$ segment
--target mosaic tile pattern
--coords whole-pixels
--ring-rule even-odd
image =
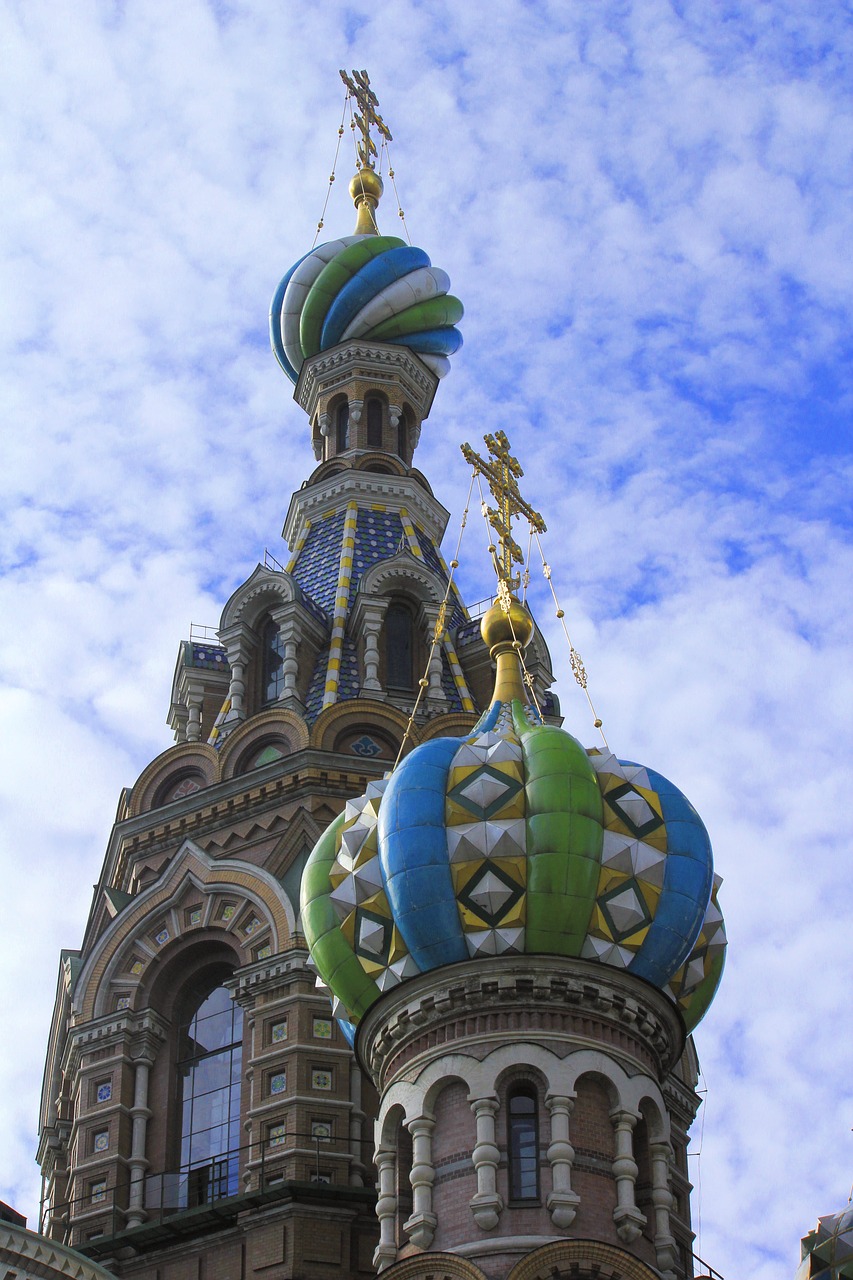
[[[454,650],[451,644],[446,640],[441,652],[442,670],[441,684],[448,702],[448,711],[466,711],[473,712],[475,708],[466,684]]]
[[[447,582],[449,575],[448,569],[440,552],[425,533],[418,529],[418,540],[425,564],[439,576],[443,582]],[[466,622],[466,616],[454,587],[451,591],[450,604],[448,611],[448,625],[450,629],[455,630]],[[475,627],[479,628],[479,623],[475,623]]]
[[[353,802],[320,840],[306,866],[302,890],[303,921],[315,967],[334,994],[336,1016],[355,1025],[383,990],[418,973],[475,956],[518,953],[575,956],[625,969],[655,984],[680,1006],[689,1026],[694,1026],[711,1002],[722,969],[725,936],[707,834],[696,812],[679,790],[656,772],[597,750],[586,751],[569,733],[541,721],[532,705],[494,703],[467,738],[429,740],[410,753],[387,779]]]
[[[686,960],[700,932],[712,893],[713,867],[709,839],[697,813],[682,794],[656,772],[593,749],[589,756],[601,787],[604,804],[604,846],[595,909],[582,954],[628,970],[662,987]]]
[[[842,1212],[818,1218],[817,1227],[802,1240],[802,1260],[794,1280],[853,1280],[853,1206],[848,1205]]]
[[[188,642],[184,646],[184,665],[193,668],[219,671],[227,673],[230,669],[225,650],[221,646]]]
[[[348,613],[358,508],[355,502],[349,502],[343,528],[334,606],[334,615],[322,704],[324,708],[337,702],[342,649]]]
[[[401,519],[395,512],[387,512],[379,504],[366,508],[359,508],[357,521],[350,603],[358,590],[362,576],[378,562],[393,557],[400,549],[404,537]]]
[[[346,512],[338,512],[316,522],[310,529],[303,548],[291,570],[293,578],[301,588],[304,594],[319,605],[322,610],[331,615],[334,610],[337,585],[337,573]],[[330,565],[335,566],[330,573]]]
[[[452,760],[447,782],[446,804],[447,840],[452,878],[463,932],[470,956],[524,951],[526,868],[526,841],[523,764],[520,741],[514,732],[498,733],[487,733],[461,746]]]

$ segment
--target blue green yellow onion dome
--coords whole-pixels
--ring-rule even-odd
[[[449,372],[449,357],[462,345],[462,335],[455,326],[464,313],[461,302],[448,292],[451,283],[445,272],[432,266],[428,254],[396,237],[365,233],[323,243],[299,260],[282,279],[272,300],[270,318],[272,347],[281,367],[295,384],[304,360],[352,338],[409,346],[439,378]]]
[[[626,970],[654,984],[677,1004],[690,1031],[710,1004],[721,975],[725,943],[709,839],[697,812],[679,790],[653,770],[596,750],[588,751],[567,731],[545,723],[528,699],[513,642],[501,637],[502,615],[497,605],[484,617],[481,629],[498,667],[493,703],[470,733],[461,738],[435,738],[414,749],[387,778],[373,784],[324,833],[309,858],[302,881],[302,919],[313,962],[335,998],[337,1016],[354,1027],[386,990],[422,972],[478,957],[524,954],[576,957]],[[531,616],[515,601],[512,633],[526,644],[533,634]]]
[[[794,1280],[853,1280],[853,1207],[849,1204],[842,1212],[818,1218],[817,1227],[802,1239],[802,1259]]]

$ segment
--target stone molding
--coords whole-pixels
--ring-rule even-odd
[[[478,1041],[485,1046],[496,1039],[532,1038],[556,1052],[586,1048],[602,1050],[633,1073],[641,1067],[662,1081],[683,1052],[684,1031],[678,1012],[667,998],[643,981],[595,962],[551,956],[523,956],[463,962],[424,974],[386,993],[369,1012],[359,1029],[356,1046],[360,1060],[384,1093],[404,1071],[408,1079],[452,1038],[460,1050],[475,1055]],[[448,1036],[448,1027],[464,1018],[470,1024]]]
[[[636,1257],[613,1245],[589,1239],[573,1239],[553,1242],[536,1249],[518,1262],[509,1273],[506,1280],[562,1280],[569,1277],[573,1280],[659,1280],[659,1273]]]
[[[321,398],[333,395],[354,379],[376,382],[378,391],[388,391],[388,383],[397,384],[406,394],[419,418],[424,419],[429,415],[439,379],[406,346],[356,340],[349,340],[303,361],[293,397],[311,421]]]
[[[113,1273],[74,1250],[25,1228],[0,1222],[0,1259],[5,1273],[11,1273],[18,1280],[58,1280],[63,1277],[69,1280],[114,1280]]]
[[[440,542],[450,517],[446,509],[411,476],[388,475],[345,468],[323,478],[316,483],[293,493],[282,532],[290,548],[294,546],[306,521],[310,519],[312,523],[346,506],[347,501],[354,501],[365,507],[379,503],[389,511],[398,513],[404,506],[415,525],[419,525],[437,546]]]

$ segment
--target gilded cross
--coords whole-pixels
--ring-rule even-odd
[[[513,517],[524,516],[535,531],[541,533],[546,531],[544,520],[521,496],[517,482],[525,474],[516,458],[511,455],[509,442],[504,432],[485,435],[484,440],[491,457],[485,461],[466,443],[461,446],[464,457],[477,473],[485,476],[497,508],[483,507],[486,517],[498,536],[500,547],[500,559],[496,561],[496,569],[500,581],[507,584],[509,590],[516,590],[521,580],[512,576],[513,563],[523,564],[523,553],[513,538],[511,524]]]
[[[353,70],[352,78],[341,68],[340,75],[351,97],[355,99],[359,111],[354,113],[354,120],[362,135],[361,139],[357,144],[359,166],[373,168],[377,150],[376,146],[371,136],[371,128],[374,127],[386,141],[392,141],[392,135],[376,109],[378,105],[378,99],[370,86],[369,77],[365,69],[361,71]]]

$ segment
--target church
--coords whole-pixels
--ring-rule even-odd
[[[461,339],[462,304],[425,251],[380,230],[381,158],[389,132],[366,73],[343,74],[357,147],[354,233],[315,245],[283,276],[270,305],[272,351],[302,410],[316,465],[289,501],[281,562],[268,555],[224,605],[216,633],[194,632],[179,647],[167,713],[175,740],[122,794],[80,949],[62,952],[44,1076],[38,1155],[45,1191],[40,1243],[19,1273],[164,1280],[329,1280],[387,1274],[388,1280],[545,1280],[550,1277],[686,1280],[718,1274],[693,1254],[687,1137],[699,1105],[693,1032],[723,975],[725,934],[709,837],[691,802],[651,765],[625,762],[605,741],[583,745],[562,722],[548,648],[525,602],[525,543],[546,527],[523,493],[523,472],[502,434],[464,445],[476,501],[489,521],[494,597],[466,605],[455,581],[460,543],[414,455]],[[836,1215],[808,1237],[799,1278],[852,1276],[849,1215]]]

